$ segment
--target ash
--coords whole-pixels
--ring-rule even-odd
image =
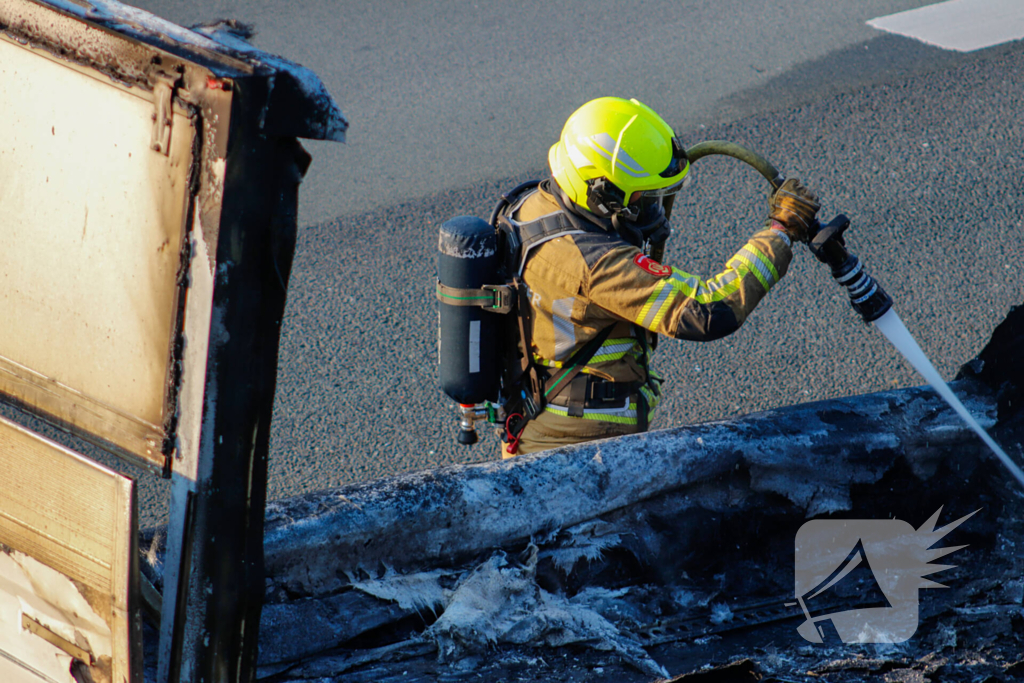
[[[920,388],[791,407],[735,420],[583,445],[508,462],[448,468],[313,494],[267,506],[267,588],[260,630],[260,680],[269,683],[393,681],[806,681],[1010,681],[1024,678],[1024,494],[968,428],[928,389]],[[946,587],[919,588],[918,628],[911,638],[899,643],[808,642],[796,631],[806,618],[794,595],[796,533],[807,520],[903,520],[918,530],[946,524],[970,516],[932,547],[955,548],[927,578]],[[953,387],[1014,459],[1021,460],[1024,437],[1024,366],[1014,356],[1024,345],[1024,306],[1014,309],[978,358],[965,365]],[[872,572],[851,572],[821,595],[816,614],[835,614],[864,607],[874,588]],[[160,551],[151,531],[140,543],[152,561],[141,563],[150,579],[159,586]]]

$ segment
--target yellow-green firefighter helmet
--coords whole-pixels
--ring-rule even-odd
[[[554,180],[572,201],[580,206],[603,216],[624,212],[629,218],[641,197],[656,198],[677,193],[689,170],[685,149],[668,124],[653,110],[635,99],[604,97],[586,103],[572,114],[564,125],[560,139],[549,151],[549,166]]]

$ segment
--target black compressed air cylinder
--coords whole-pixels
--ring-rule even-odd
[[[478,404],[487,400],[496,401],[499,393],[500,363],[498,344],[502,315],[475,305],[456,305],[474,300],[469,294],[442,293],[439,297],[439,370],[441,386],[446,394],[460,404]],[[485,285],[498,284],[498,267],[497,241],[494,228],[480,218],[460,215],[440,225],[438,249],[438,281],[447,287],[464,290],[478,289]]]

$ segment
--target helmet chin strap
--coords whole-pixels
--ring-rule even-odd
[[[626,219],[621,213],[614,214],[611,219],[612,226],[621,237],[635,247],[642,248],[647,244],[656,245],[662,244],[670,237],[671,232],[665,212],[660,204],[654,204],[646,211],[640,214],[635,221]]]
[[[588,210],[584,210],[577,206],[560,187],[552,181],[549,186],[559,204],[570,216],[570,221],[583,219],[605,230],[613,230],[628,243],[642,250],[648,244],[652,249],[662,247],[672,233],[667,216],[660,202],[648,207],[638,215],[637,220],[630,220],[620,212],[613,213],[610,218],[604,218]]]

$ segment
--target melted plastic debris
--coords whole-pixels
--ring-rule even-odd
[[[531,544],[522,563],[510,563],[504,553],[496,553],[461,580],[443,614],[425,633],[436,642],[443,661],[453,661],[474,653],[486,652],[489,647],[499,644],[559,647],[570,644],[586,644],[597,649],[616,652],[643,672],[654,676],[667,677],[667,671],[647,654],[635,639],[622,633],[610,622],[592,609],[541,589],[536,582],[537,548]]]
[[[395,602],[404,609],[419,611],[435,609],[448,603],[452,593],[441,586],[441,579],[451,575],[441,570],[401,575],[388,566],[383,575],[378,578],[358,581],[352,580],[352,587],[380,599]]]
[[[622,538],[612,525],[599,519],[594,519],[568,529],[564,533],[559,535],[560,544],[556,547],[544,550],[542,556],[551,558],[556,566],[566,573],[571,572],[580,560],[594,561],[600,559],[605,550],[620,546]]]
[[[719,625],[727,622],[732,621],[734,615],[730,608],[726,605],[722,603],[716,603],[711,606],[710,622],[715,625]]]

